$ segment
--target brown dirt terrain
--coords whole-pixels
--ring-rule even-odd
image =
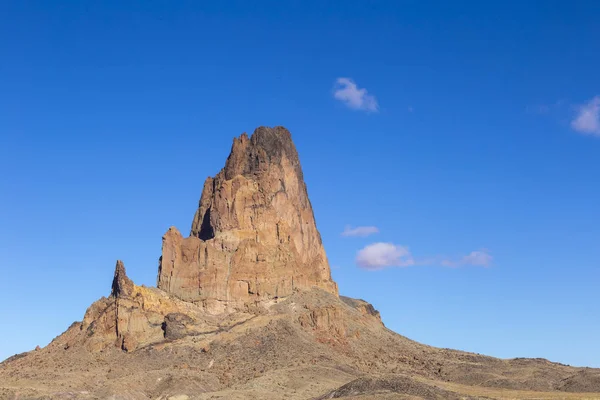
[[[218,329],[201,333],[190,330],[188,334],[172,340],[168,339],[128,352],[114,346],[92,353],[85,346],[89,333],[82,329],[82,323],[75,323],[47,347],[14,357],[0,364],[0,399],[52,399],[57,398],[90,399],[320,399],[334,398],[411,399],[513,398],[548,399],[600,398],[600,370],[565,366],[538,359],[503,360],[464,352],[435,348],[417,343],[386,329],[371,306],[360,300],[341,298],[321,290],[296,292],[273,303],[261,314],[249,314],[222,321]]]

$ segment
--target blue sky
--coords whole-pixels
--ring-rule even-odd
[[[416,1],[272,2],[67,2],[17,1],[0,3],[0,167],[3,172],[0,181],[0,315],[4,318],[0,359],[45,344],[83,316],[87,306],[109,292],[115,260],[122,259],[136,284],[155,285],[162,234],[172,225],[188,231],[205,178],[222,168],[234,136],[261,126],[285,125],[292,133],[298,149],[319,228],[341,293],[373,302],[389,328],[423,343],[505,357],[543,357],[568,364],[600,367],[599,333],[600,231],[600,99],[600,5],[592,1],[562,2],[420,2]]]

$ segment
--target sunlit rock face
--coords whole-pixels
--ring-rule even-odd
[[[216,313],[243,308],[271,299],[290,295],[295,290],[308,290],[315,286],[337,295],[337,286],[332,280],[329,266],[313,214],[296,149],[288,130],[282,127],[259,127],[250,138],[245,133],[235,139],[224,168],[215,176],[205,181],[198,209],[194,217],[189,238],[184,238],[176,228],[170,228],[164,236],[158,280],[158,287],[184,300],[200,304],[207,312]]]

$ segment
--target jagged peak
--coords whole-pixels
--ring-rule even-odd
[[[127,277],[125,268],[124,264],[121,260],[117,260],[115,270],[114,276],[112,284],[111,296],[116,298],[130,295],[133,291],[133,282]]]
[[[256,128],[250,137],[245,133],[234,139],[230,154],[227,160],[223,171],[225,179],[229,180],[238,175],[253,175],[267,170],[269,164],[280,164],[284,155],[295,168],[300,177],[302,176],[298,155],[290,133],[285,127],[281,126],[271,127],[261,126]]]
[[[289,155],[295,155],[297,158],[296,150],[292,140],[291,133],[285,127],[281,126],[271,127],[261,126],[256,128],[250,139],[251,143],[258,147],[263,148],[269,156],[275,156],[283,152]]]

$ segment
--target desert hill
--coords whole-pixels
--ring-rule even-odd
[[[0,399],[323,399],[338,398],[369,399],[518,399],[600,399],[600,369],[568,367],[541,359],[498,359],[481,355],[427,346],[408,339],[384,327],[378,312],[366,301],[339,296],[314,218],[298,155],[289,133],[284,127],[260,127],[249,137],[245,134],[235,139],[224,168],[215,176],[206,180],[189,235],[185,238],[174,226],[164,234],[156,288],[135,285],[127,276],[124,263],[117,260],[110,295],[91,304],[81,322],[76,322],[44,348],[11,357],[0,364]]]

